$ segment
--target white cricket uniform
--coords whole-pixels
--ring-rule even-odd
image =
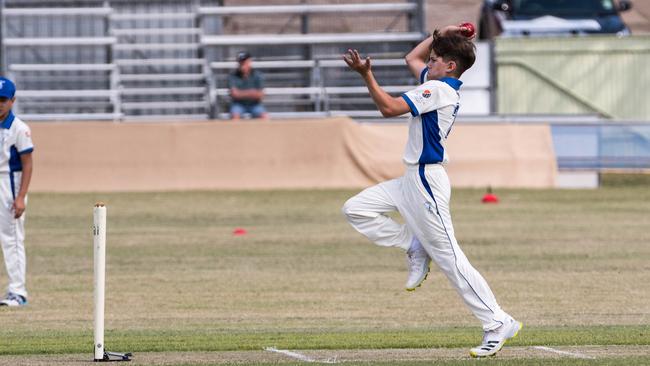
[[[34,148],[32,141],[30,128],[11,112],[0,125],[0,237],[7,273],[9,279],[8,292],[27,297],[26,284],[26,259],[24,245],[25,232],[24,227],[25,213],[18,219],[14,219],[14,213],[12,206],[20,188],[22,173],[21,154],[31,153]]]
[[[343,207],[343,211],[351,225],[362,234],[379,246],[398,247],[407,251],[413,241],[419,241],[428,254],[443,272],[477,318],[482,322],[484,330],[492,330],[502,325],[507,315],[500,308],[486,281],[471,265],[456,241],[450,213],[450,200],[451,190],[449,180],[443,165],[447,163],[448,157],[445,147],[446,139],[452,128],[459,106],[459,88],[463,82],[454,78],[426,81],[427,68],[420,75],[421,85],[401,95],[410,107],[409,134],[403,158],[407,168],[404,176],[370,187],[348,200]],[[405,225],[399,224],[385,214],[395,210],[399,211],[405,221]]]

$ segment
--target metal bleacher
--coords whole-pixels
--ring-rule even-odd
[[[206,52],[215,52],[213,59],[233,59],[236,52],[245,48],[254,55],[254,68],[262,71],[265,77],[265,97],[264,102],[272,117],[299,117],[307,115],[340,115],[341,99],[334,88],[349,86],[350,75],[340,56],[350,47],[358,48],[376,58],[375,71],[380,82],[388,82],[392,86],[413,83],[402,58],[423,36],[423,1],[404,2],[324,5],[300,5],[204,7],[199,10],[206,17],[243,17],[247,16],[268,17],[283,14],[291,19],[299,19],[301,24],[293,24],[293,28],[285,26],[276,33],[282,33],[288,28],[287,34],[275,34],[270,38],[263,27],[241,34],[204,35],[202,41],[206,46]],[[216,117],[227,118],[229,99],[226,81],[228,76],[236,66],[235,62],[217,61],[209,64],[214,76],[215,87],[214,94]],[[349,114],[369,108],[367,104],[372,102],[365,89],[360,93],[364,99],[362,103],[354,103],[354,88],[348,88],[350,94],[344,103]],[[364,29],[333,33],[334,23],[349,18],[355,24],[366,24]]]
[[[6,6],[2,11],[6,71],[18,84],[18,101],[15,106],[23,116],[32,120],[73,119],[133,120],[140,118],[208,118],[211,110],[208,88],[210,75],[206,70],[206,62],[202,55],[196,8],[201,5],[200,1],[186,2],[175,5],[168,1],[46,1],[5,1]]]
[[[265,105],[279,115],[288,116],[299,107],[303,109],[303,113],[295,116],[310,114],[319,115],[380,116],[376,110],[367,110],[372,101],[368,96],[367,87],[360,85],[348,85],[349,74],[335,71],[345,71],[347,67],[341,59],[335,60],[274,61],[259,61],[254,64],[256,69],[262,70],[266,74],[270,74],[274,71],[285,69],[303,69],[310,73],[308,83],[291,87],[283,86],[271,86],[265,88]],[[373,62],[373,70],[378,75],[390,75],[392,83],[384,88],[387,92],[400,94],[413,87],[414,80],[405,67],[404,59],[380,59]],[[222,111],[228,105],[229,95],[228,90],[225,86],[225,80],[218,79],[217,84],[224,86],[215,89],[218,112]],[[215,71],[215,75],[224,75],[226,70],[231,70],[236,66],[236,62],[214,62],[209,65]],[[227,114],[220,113],[221,118],[226,118]]]
[[[4,65],[8,64],[8,75],[17,82],[19,89],[19,100],[15,106],[27,120],[52,119],[105,119],[112,120],[121,118],[117,70],[110,60],[111,48],[117,40],[105,32],[101,24],[105,24],[112,11],[110,7],[102,6],[78,8],[70,7],[52,8],[53,7],[9,7],[2,9]],[[28,0],[25,5],[31,6]]]
[[[172,7],[155,3],[137,2],[120,3],[111,17],[111,33],[118,41],[114,48],[114,59],[120,71],[122,90],[122,108],[129,119],[157,119],[169,117],[188,119],[204,119],[209,117],[211,107],[208,88],[210,76],[206,69],[206,63],[202,54],[200,39],[202,33],[195,10],[199,3],[186,2],[186,6]]]
[[[424,37],[424,0],[410,0],[376,3],[360,0],[356,3],[331,5],[315,4],[286,5],[279,0],[253,6],[232,6],[221,0],[196,0],[184,2],[165,0],[138,1],[108,0],[45,1],[41,0],[5,0],[2,12],[3,69],[17,82],[19,91],[16,108],[28,120],[91,120],[188,119],[227,118],[228,92],[225,81],[236,67],[235,54],[244,49],[254,55],[254,67],[265,73],[265,104],[272,117],[289,117],[343,115],[362,118],[379,117],[361,80],[352,77],[340,57],[351,46],[374,58],[373,69],[377,78],[388,92],[398,94],[410,89],[416,82],[405,67],[403,56]],[[490,80],[474,83],[483,100],[489,100],[491,84]]]

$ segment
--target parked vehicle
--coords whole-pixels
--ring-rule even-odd
[[[497,36],[512,37],[554,35],[565,34],[569,35],[590,34],[606,34],[629,35],[630,31],[621,18],[620,12],[627,11],[633,6],[629,0],[567,0],[485,0],[482,7],[479,23],[479,39],[491,39]]]

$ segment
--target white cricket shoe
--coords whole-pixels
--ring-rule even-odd
[[[408,276],[405,287],[407,291],[414,291],[417,287],[421,286],[422,282],[427,278],[430,268],[431,259],[419,242],[415,242],[407,252]]]
[[[20,307],[28,305],[27,304],[27,299],[23,296],[9,292],[6,296],[5,298],[0,301],[0,306],[16,307]]]
[[[482,344],[470,350],[470,355],[473,357],[478,358],[490,356],[494,356],[501,349],[508,339],[516,337],[523,325],[522,323],[517,321],[510,317],[508,317],[504,324],[495,330],[487,331],[484,334]]]

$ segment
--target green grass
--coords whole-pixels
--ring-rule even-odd
[[[310,191],[201,192],[78,194],[31,194],[27,219],[28,284],[30,307],[0,310],[0,355],[56,354],[88,352],[92,346],[92,206],[98,199],[108,203],[106,342],[114,349],[126,349],[134,352],[256,350],[269,346],[291,349],[329,349],[469,347],[481,340],[480,327],[442,275],[435,269],[423,286],[414,293],[402,291],[406,273],[402,252],[374,246],[354,231],[341,216],[340,207],[355,191],[314,190]],[[452,213],[459,243],[475,267],[485,276],[503,308],[525,323],[525,329],[512,345],[649,345],[650,283],[646,280],[650,257],[650,190],[643,186],[619,186],[593,190],[495,190],[502,202],[497,205],[481,205],[482,190],[453,190]],[[246,236],[231,235],[237,226],[249,230]]]
[[[633,174],[617,173],[604,173],[600,175],[600,182],[602,186],[609,187],[629,187],[636,186],[640,187],[644,186],[646,187],[650,186],[650,174],[646,173]]]
[[[212,331],[178,331],[164,329],[157,331],[111,331],[106,333],[106,342],[114,349],[127,349],[134,352],[215,351],[261,350],[267,347],[276,347],[282,349],[363,349],[416,348],[469,348],[475,346],[480,340],[481,334],[474,328],[442,328],[429,330],[375,331],[349,332],[321,332],[316,330],[311,332],[251,332],[239,333]],[[592,327],[537,327],[523,330],[519,336],[507,344],[514,346],[552,345],[557,346],[588,345],[650,345],[650,326],[594,326]],[[52,332],[48,334],[39,332],[16,334],[0,341],[0,354],[32,354],[36,353],[53,354],[82,353],[92,347],[92,332]]]
[[[593,360],[567,359],[558,360],[524,359],[502,360],[497,358],[476,360],[437,360],[434,365],[446,366],[473,365],[479,364],[484,365],[518,366],[561,365],[583,366],[581,365],[598,366],[623,365],[648,365],[648,358],[640,357],[630,357],[628,358],[604,359]],[[344,365],[349,366],[365,366],[369,365],[378,366],[429,366],[433,363],[430,361],[405,361],[401,362],[397,361],[383,362],[371,361],[373,362],[345,362]],[[298,365],[305,365],[305,363],[295,362],[283,363],[281,364],[287,366]],[[254,365],[261,366],[278,365],[277,363],[255,363]],[[231,364],[217,364],[220,365],[229,365]],[[232,365],[240,365],[236,363]]]

